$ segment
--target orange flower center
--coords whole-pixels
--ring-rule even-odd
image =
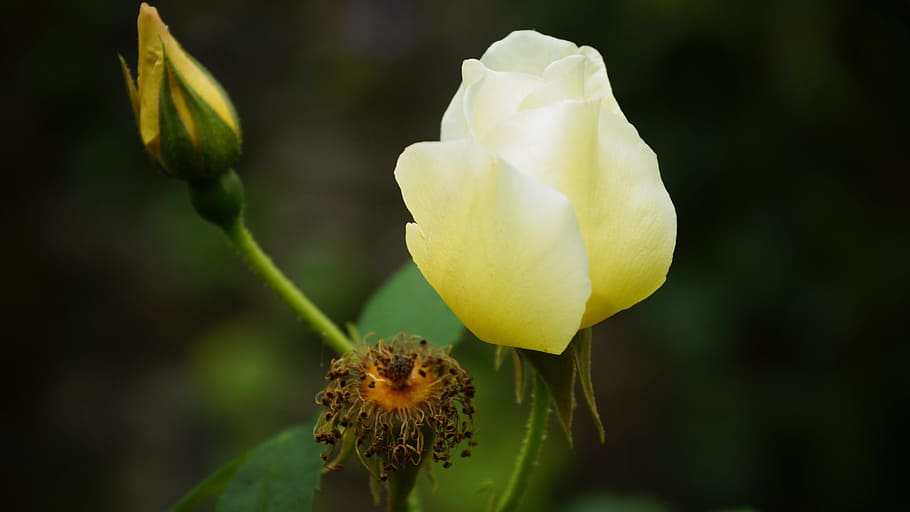
[[[353,443],[356,452],[373,477],[383,481],[388,478],[388,472],[419,465],[423,455],[429,455],[446,468],[452,466],[451,451],[465,440],[472,447],[474,409],[471,403],[475,390],[471,377],[445,350],[431,347],[425,339],[401,334],[387,342],[381,339],[373,346],[365,346],[362,352],[351,352],[333,361],[326,377],[329,382],[315,400],[327,409],[321,414],[314,432],[315,441],[332,446],[331,451],[321,454],[326,461],[339,445]],[[378,465],[365,461],[374,456],[378,456]],[[462,458],[471,455],[468,448],[461,453]]]
[[[396,355],[387,364],[367,362],[364,368],[364,378],[361,383],[361,396],[367,401],[372,402],[383,409],[389,411],[412,408],[427,400],[433,393],[437,378],[429,371],[428,367],[422,364],[415,364],[414,359]]]

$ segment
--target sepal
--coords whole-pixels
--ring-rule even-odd
[[[591,356],[591,329],[587,328],[579,331],[564,352],[559,355],[552,355],[532,350],[518,349],[532,368],[543,380],[550,392],[552,404],[558,415],[565,434],[570,445],[573,443],[572,424],[576,405],[575,388],[576,379],[580,379],[585,402],[594,422],[602,444],[605,440],[605,431],[597,407],[594,392],[590,362]]]
[[[120,63],[125,85],[127,90],[136,125],[138,131],[139,125],[139,102],[138,91],[130,69],[122,55],[118,54],[118,58]]]
[[[161,162],[167,174],[180,179],[195,180],[214,178],[230,169],[240,155],[241,139],[239,131],[235,131],[185,80],[165,53],[164,59],[166,72],[161,89],[159,109],[161,134]]]

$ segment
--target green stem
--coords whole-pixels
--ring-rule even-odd
[[[414,512],[420,510],[419,503],[417,509],[413,508],[416,497],[413,492],[417,477],[421,466],[408,465],[408,466],[391,474],[388,482],[388,495],[387,512]]]
[[[494,510],[498,512],[510,512],[516,509],[528,485],[530,476],[539,456],[546,433],[546,425],[549,414],[550,397],[548,389],[538,374],[535,378],[535,383],[528,425],[510,481],[506,490],[499,500]]]
[[[253,270],[305,321],[321,336],[327,345],[340,355],[344,354],[353,350],[353,346],[349,340],[335,324],[314,304],[278,269],[269,257],[259,246],[246,226],[241,215],[229,227],[225,227],[225,232],[230,240]]]
[[[419,497],[418,493],[412,491],[409,495],[407,501],[406,512],[423,512],[423,510]]]

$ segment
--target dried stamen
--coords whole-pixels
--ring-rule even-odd
[[[352,432],[356,450],[364,459],[379,455],[379,478],[408,464],[418,465],[425,451],[431,452],[434,461],[442,461],[445,468],[451,465],[451,451],[464,440],[472,438],[474,409],[471,403],[475,390],[467,373],[443,350],[431,348],[425,340],[398,335],[388,343],[383,340],[359,352],[353,352],[333,361],[326,377],[329,382],[324,390],[317,395],[316,402],[327,409],[321,416],[316,426],[315,437],[317,441],[334,447],[341,439],[341,431]],[[469,450],[464,450],[460,455],[469,456]],[[469,446],[477,444],[469,440]]]

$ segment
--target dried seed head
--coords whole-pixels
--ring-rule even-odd
[[[361,457],[379,456],[382,472],[395,471],[406,466],[419,464],[427,443],[434,461],[442,461],[444,467],[451,467],[451,452],[464,440],[472,438],[474,409],[471,403],[475,390],[467,373],[445,350],[432,347],[419,337],[408,337],[402,334],[388,341],[380,340],[376,344],[333,360],[326,376],[329,384],[316,396],[316,403],[326,408],[316,425],[315,436],[317,441],[333,447],[341,440],[340,430],[352,431],[356,450]]]

